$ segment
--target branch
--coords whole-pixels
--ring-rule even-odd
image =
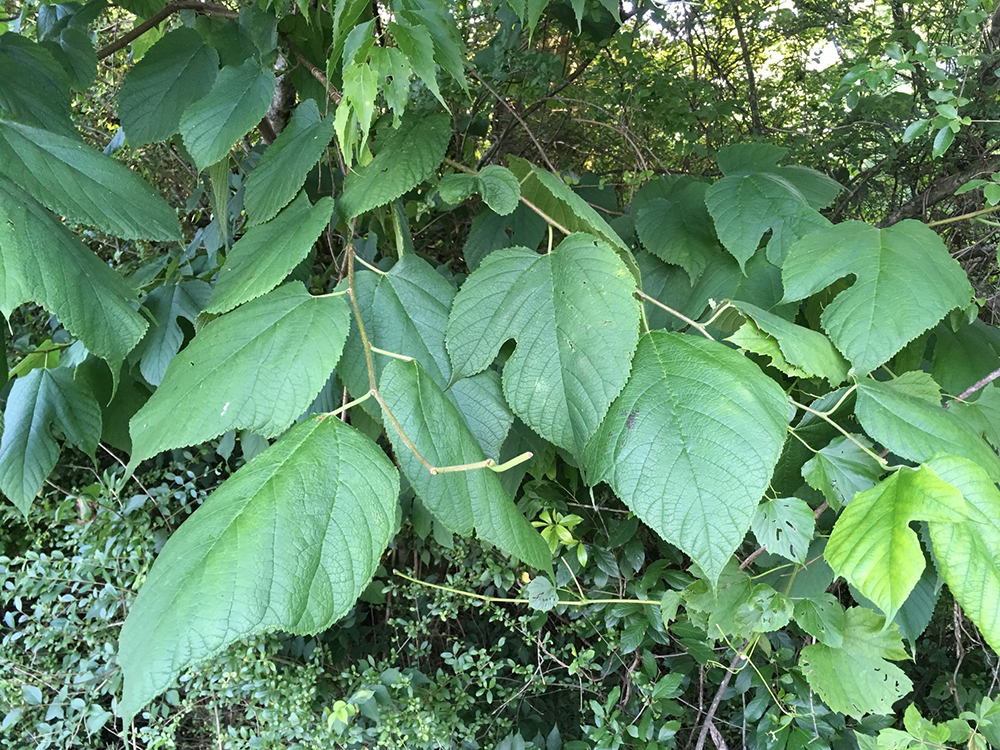
[[[183,10],[191,10],[208,15],[214,15],[232,19],[238,18],[238,12],[222,5],[194,0],[173,0],[158,12],[119,38],[99,50],[97,54],[98,60],[103,59],[124,48],[141,36],[147,31],[157,26],[173,13]]]
[[[916,218],[924,215],[928,208],[952,196],[960,186],[982,173],[992,173],[1000,170],[1000,155],[996,155],[979,160],[975,166],[956,174],[945,177],[933,183],[929,188],[894,210],[879,224],[882,229],[909,218]]]
[[[998,368],[965,390],[951,402],[944,405],[944,408],[949,408],[951,403],[960,402],[964,402],[966,398],[989,385],[993,381],[1000,377],[1000,368]]]

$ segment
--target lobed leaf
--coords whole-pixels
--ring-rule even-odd
[[[882,230],[860,222],[845,222],[803,238],[790,249],[782,269],[786,301],[801,300],[824,289],[837,280],[849,275],[856,279],[851,287],[839,293],[822,313],[821,322],[830,339],[851,363],[859,375],[867,374],[890,359],[910,341],[935,324],[951,309],[967,306],[972,296],[972,289],[964,272],[935,233],[920,222],[907,220]]]
[[[565,239],[547,256],[521,247],[494,251],[466,281],[456,297],[448,322],[447,344],[454,369],[453,379],[482,371],[493,361],[503,343],[513,338],[518,344],[503,368],[503,392],[514,413],[542,437],[578,456],[628,378],[629,364],[638,338],[639,308],[633,295],[634,285],[626,267],[607,244],[586,234],[574,234]]]

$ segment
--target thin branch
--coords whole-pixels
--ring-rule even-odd
[[[697,330],[708,339],[715,340],[713,336],[708,332],[705,326],[664,304],[642,291],[637,289],[634,293],[641,298],[657,306],[686,323]]]
[[[341,94],[332,86],[324,73],[308,59],[304,55],[287,37],[283,37],[283,41],[295,58],[323,87],[331,101],[338,106],[341,99]]]
[[[722,697],[740,661],[746,658],[742,651],[737,651],[732,660],[707,711],[695,746],[695,750],[703,750],[707,738],[716,712],[721,703]]]
[[[530,201],[522,196],[521,195],[520,201],[542,218],[549,225],[557,229],[565,235],[568,236],[573,233],[544,212]]]
[[[173,13],[183,10],[191,10],[208,15],[214,15],[237,20],[239,12],[222,5],[211,3],[201,2],[197,0],[175,0],[166,5],[158,12],[119,38],[100,49],[96,54],[99,61],[124,48],[151,29],[157,26]]]
[[[927,227],[934,227],[953,223],[1000,211],[1000,205],[982,209],[957,216],[927,223]]]
[[[950,402],[943,406],[948,409],[951,403],[960,402],[964,402],[968,397],[989,385],[993,381],[1000,377],[1000,368],[998,368],[968,388]]]

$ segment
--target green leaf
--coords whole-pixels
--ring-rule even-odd
[[[935,137],[933,142],[932,155],[935,159],[944,155],[950,147],[954,140],[955,134],[950,125],[940,128]]]
[[[371,162],[350,172],[345,181],[345,189],[339,204],[339,211],[345,218],[352,218],[372,209],[395,200],[427,179],[441,163],[451,136],[451,119],[446,115],[423,116],[415,125],[408,117],[398,130],[391,131],[379,146],[378,152]]]
[[[932,376],[947,394],[957,395],[1000,367],[1000,330],[977,319],[970,324],[961,326],[957,331],[952,330],[947,319],[934,329],[935,342],[931,372]],[[982,398],[981,392],[970,397],[974,399]]]
[[[400,20],[411,27],[423,27],[428,30],[433,41],[436,62],[446,71],[468,96],[468,88],[464,70],[466,51],[464,43],[458,32],[456,21],[446,5],[432,0],[410,0],[404,4],[406,10],[397,14]]]
[[[881,617],[867,608],[856,607],[846,610],[842,646],[837,649],[821,642],[801,649],[800,665],[809,684],[832,710],[860,719],[867,714],[892,714],[892,704],[912,690],[912,683],[902,670],[885,660],[899,661],[909,658],[895,629],[883,629]]]
[[[68,137],[77,137],[78,133],[72,122],[68,82],[66,72],[47,49],[17,33],[6,33],[0,36],[0,117],[7,118],[32,126],[46,129]]]
[[[314,634],[326,629],[349,611],[369,583],[394,530],[399,485],[398,474],[380,447],[336,418],[306,420],[224,482],[193,515],[171,535],[132,604],[121,632],[118,659],[124,674],[124,694],[118,710],[126,725],[146,703],[168,688],[185,668],[217,653],[237,640],[278,629],[295,634]]]
[[[316,102],[308,98],[297,106],[286,127],[272,144],[265,150],[260,162],[246,180],[244,201],[251,225],[269,221],[294,199],[304,185],[309,170],[318,162],[334,136],[334,118],[321,119]]]
[[[812,508],[800,498],[791,497],[764,501],[758,506],[750,525],[759,545],[766,546],[768,552],[779,555],[793,561],[805,563],[808,549],[813,537],[815,521]]]
[[[3,417],[3,434],[0,443],[0,490],[27,516],[33,499],[56,464],[60,452],[59,445],[51,430],[53,425],[58,427],[66,441],[93,456],[101,435],[101,409],[91,392],[75,380],[69,368],[37,369],[15,380],[8,395]]]
[[[89,31],[77,26],[64,27],[54,38],[48,38],[40,44],[49,50],[55,59],[60,62],[69,76],[72,88],[84,93],[93,82],[97,72],[97,60],[95,47]]]
[[[87,147],[82,140],[0,119],[0,171],[48,208],[75,221],[91,225],[120,237],[170,241],[180,239],[180,225],[173,209],[139,176],[113,159]]]
[[[181,348],[185,336],[178,322],[182,318],[193,324],[208,302],[212,289],[207,283],[199,280],[190,280],[182,283],[161,285],[154,288],[142,303],[156,322],[136,348],[135,355],[140,359],[140,371],[148,383],[157,386],[161,383],[169,363]]]
[[[524,588],[524,595],[527,597],[529,606],[533,609],[538,611],[545,612],[552,610],[558,603],[558,592],[551,582],[545,576],[537,576]]]
[[[574,192],[555,175],[539,168],[518,157],[509,157],[510,169],[521,183],[521,195],[547,216],[557,222],[571,233],[584,232],[597,236],[612,247],[635,278],[636,284],[640,283],[639,269],[629,248],[599,214],[582,198]]]
[[[147,322],[132,308],[138,297],[118,274],[86,247],[52,215],[14,184],[0,177],[0,313],[7,316],[22,303],[35,302],[56,316],[67,330],[82,341],[88,350],[107,361],[113,373],[118,373],[126,356],[140,340],[147,328]]]
[[[420,78],[435,97],[442,105],[447,106],[446,102],[441,94],[437,79],[437,68],[434,58],[434,51],[433,40],[428,29],[421,25],[410,26],[404,23],[397,23],[391,20],[387,25],[387,29],[392,36],[401,52],[405,55],[411,66],[415,75]]]
[[[840,603],[832,594],[822,593],[815,597],[800,599],[794,606],[794,619],[804,631],[815,638],[821,643],[832,648],[841,648],[843,644],[843,637],[846,617],[844,609]]]
[[[160,387],[130,422],[133,447],[131,466],[164,450],[201,443],[233,429],[249,430],[269,438],[279,434],[307,409],[337,364],[349,329],[349,309],[344,297],[311,297],[300,283],[289,283],[207,324],[184,350],[172,359]]]
[[[676,620],[677,610],[682,601],[681,593],[672,589],[666,591],[663,595],[659,604],[661,620],[665,630],[675,618]]]
[[[951,522],[930,522],[929,529],[940,572],[956,600],[978,628],[993,651],[1000,654],[1000,494],[992,477],[970,460],[954,456],[938,456],[927,463],[941,479],[961,492],[966,504],[968,519],[953,518]]]
[[[805,195],[783,175],[775,171],[726,176],[714,184],[705,193],[706,204],[714,220],[719,240],[744,268],[747,260],[754,255],[764,234],[770,230],[771,238],[767,245],[767,258],[773,263],[780,265],[794,242],[811,233],[830,226],[829,222],[810,205]]]
[[[514,413],[542,437],[578,456],[628,378],[629,364],[638,338],[639,306],[633,295],[634,283],[625,266],[608,246],[590,235],[574,234],[565,239],[549,255],[540,255],[523,247],[494,251],[466,281],[456,297],[448,323],[447,344],[454,369],[453,378],[472,375],[488,367],[506,341],[513,338],[518,344],[503,370],[503,392]]]
[[[851,502],[857,493],[873,488],[883,473],[883,468],[871,454],[866,452],[856,443],[846,437],[837,437],[802,465],[801,474],[809,486],[821,492],[830,506],[837,510]],[[861,435],[853,437],[870,449],[871,443]]]
[[[478,536],[535,568],[550,569],[551,556],[545,541],[520,512],[503,489],[497,473],[485,468],[432,475],[403,442],[387,417],[385,427],[398,461],[418,496],[442,523],[455,533],[468,536],[474,528]],[[460,465],[483,461],[486,457],[459,413],[440,388],[415,361],[407,362],[393,359],[384,367],[379,386],[380,392],[405,433],[427,461],[436,467]]]
[[[499,460],[501,449],[513,423],[514,417],[502,395],[501,379],[498,373],[492,370],[487,370],[474,376],[457,380],[446,389],[446,395],[455,403],[485,454],[495,460]]]
[[[504,216],[512,214],[519,204],[520,200],[520,184],[518,180],[510,170],[498,165],[492,165],[482,168],[477,177],[479,191],[485,203],[496,213]]]
[[[438,192],[442,200],[448,205],[456,205],[467,199],[477,188],[476,178],[472,175],[462,173],[445,175],[437,185]]]
[[[861,222],[851,221],[833,226],[802,239],[791,248],[782,269],[786,301],[801,300],[824,289],[837,280],[850,275],[856,279],[851,287],[839,293],[822,313],[821,322],[830,339],[852,364],[859,375],[866,374],[887,361],[910,341],[935,324],[951,309],[967,306],[972,296],[972,289],[964,272],[935,233],[920,222],[907,220],[881,230]]]
[[[1000,458],[975,430],[958,415],[941,407],[939,397],[928,399],[912,393],[914,384],[923,387],[931,379],[922,372],[910,372],[888,382],[865,380],[858,382],[856,415],[866,433],[896,454],[912,462],[925,462],[938,453],[960,453],[983,467],[995,481],[1000,481]]]
[[[192,103],[183,113],[179,125],[184,144],[199,170],[204,170],[227,155],[235,142],[258,124],[266,114],[275,88],[275,77],[269,69],[262,71],[256,59],[252,57],[238,66],[225,66],[219,73],[209,93]]]
[[[618,496],[652,529],[691,556],[713,582],[738,546],[742,543],[780,453],[788,421],[788,405],[782,389],[750,361],[722,344],[686,335],[654,331],[642,337],[634,358],[631,378],[587,448],[584,460],[590,485],[607,480]]]
[[[709,184],[681,176],[668,176],[649,183],[640,190],[632,204],[636,219],[636,231],[644,247],[665,262],[681,266],[688,274],[693,284],[709,264],[722,252],[704,199]]]
[[[334,209],[333,199],[328,196],[322,197],[313,207],[303,192],[274,218],[266,223],[250,228],[232,248],[220,272],[206,313],[222,313],[269,292],[286,279],[288,275],[308,254],[314,243],[328,225]]]
[[[947,523],[968,518],[962,494],[927,467],[915,469],[902,468],[875,487],[856,496],[838,518],[825,552],[826,559],[837,574],[842,576],[884,612],[888,620],[892,620],[920,578],[925,562],[918,538],[909,526],[910,522],[917,520]]]
[[[803,377],[822,377],[835,387],[846,379],[849,367],[846,361],[823,334],[795,324],[746,302],[734,302],[733,306],[753,322],[753,326],[772,340],[778,349],[778,359],[773,363],[777,368],[787,372],[783,363],[798,371],[804,373]],[[741,347],[774,358],[774,352],[758,345],[759,339],[756,335],[749,339],[745,335],[734,341],[734,336],[729,339]]]

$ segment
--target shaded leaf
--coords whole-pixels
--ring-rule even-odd
[[[722,252],[704,199],[709,184],[680,176],[662,177],[644,186],[633,201],[632,209],[636,217],[636,231],[644,247],[665,262],[681,266],[688,274],[693,284],[712,260]]]
[[[866,433],[896,454],[913,462],[925,462],[938,453],[959,453],[981,465],[995,481],[1000,481],[1000,459],[983,438],[958,415],[941,407],[940,396],[930,398],[922,397],[922,391],[913,392],[915,385],[922,389],[928,384],[936,391],[936,385],[923,372],[910,372],[888,382],[865,380],[858,382],[856,415]]]
[[[259,123],[266,114],[275,89],[275,76],[269,69],[262,71],[256,59],[252,56],[238,66],[225,66],[218,74],[210,91],[187,107],[180,120],[179,128],[184,144],[200,171],[216,163],[228,154],[234,143]]]
[[[147,328],[147,323],[133,308],[138,302],[136,293],[96,255],[81,243],[63,224],[14,184],[0,176],[0,313],[8,317],[12,310],[26,302],[36,302],[56,316],[67,330],[82,341],[90,351],[108,362],[113,373],[117,374],[126,356],[140,340]]]
[[[20,34],[10,32],[0,35],[0,117],[7,118],[35,127],[43,128],[68,137],[78,137],[78,132],[72,123],[68,79],[65,71],[48,50]]]
[[[207,303],[212,291],[208,284],[199,280],[191,280],[177,284],[165,284],[154,288],[142,303],[156,321],[136,348],[135,354],[140,359],[140,371],[148,383],[157,387],[161,382],[169,363],[181,348],[184,338],[184,334],[178,322],[182,318],[188,320],[192,325]]]
[[[882,617],[864,607],[854,607],[846,611],[842,646],[838,648],[819,643],[802,648],[800,665],[809,684],[832,710],[860,719],[867,714],[892,714],[892,704],[912,690],[912,683],[902,670],[886,660],[900,661],[908,658],[898,632],[893,628],[883,630]]]
[[[0,443],[0,490],[27,516],[33,499],[56,464],[60,451],[59,444],[51,431],[53,426],[57,426],[67,442],[94,456],[101,433],[101,409],[91,392],[74,378],[69,368],[35,369],[26,375],[15,380],[8,395],[3,417],[3,434]]]
[[[50,209],[75,221],[93,226],[124,238],[141,238],[166,241],[180,239],[180,225],[173,209],[139,176],[113,159],[88,147],[78,138],[70,137],[0,119],[0,169],[4,175]]]
[[[802,466],[801,475],[808,485],[823,493],[828,503],[836,510],[849,503],[857,493],[868,490],[876,484],[883,473],[882,467],[873,456],[861,449],[858,444],[845,437],[839,436],[832,440]],[[870,449],[871,443],[862,436],[854,436],[856,440]]]
[[[133,446],[131,466],[163,450],[192,445],[217,437],[231,429],[244,429],[272,438],[291,424],[311,404],[338,362],[349,327],[349,308],[343,297],[311,297],[299,283],[289,283],[207,324],[184,350],[172,359],[160,386],[129,423]],[[188,408],[193,403],[198,404],[198,410]]]
[[[381,448],[337,419],[308,418],[227,480],[169,538],[131,606],[121,633],[118,656],[124,675],[124,694],[118,709],[126,724],[145,704],[169,687],[184,669],[215,654],[237,640],[276,629],[298,634],[320,633],[346,614],[369,583],[394,530],[399,485],[397,472]]]
[[[823,593],[814,597],[801,599],[794,605],[794,619],[803,630],[824,645],[834,648],[842,648],[845,623],[845,612],[843,607],[832,594]]]
[[[378,152],[371,162],[350,172],[345,181],[345,188],[338,207],[344,217],[351,218],[397,199],[427,179],[441,163],[451,136],[451,119],[446,115],[429,115],[414,123],[408,118],[399,129],[389,133],[379,145]]]
[[[330,222],[334,207],[333,199],[328,196],[321,198],[313,207],[303,192],[274,218],[266,223],[250,228],[231,249],[219,274],[206,312],[222,313],[270,291],[280,284],[299,263],[307,257],[312,246]]]
[[[483,168],[477,176],[478,189],[485,203],[497,214],[506,216],[512,213],[519,206],[520,192],[520,183],[510,170],[498,165],[491,165]]]
[[[321,119],[316,102],[308,98],[297,106],[285,128],[265,151],[259,163],[246,179],[244,201],[251,225],[269,221],[294,199],[304,185],[308,173],[321,157],[334,136],[333,118]]]
[[[782,448],[788,419],[787,401],[781,388],[750,361],[722,344],[679,334],[654,331],[644,335],[634,356],[632,375],[587,448],[584,460],[590,484],[606,480],[618,495],[650,528],[694,558],[710,581],[715,581],[737,547],[741,545]]]
[[[758,506],[750,525],[759,545],[766,546],[768,552],[802,563],[806,561],[807,552],[813,537],[815,521],[812,508],[800,498],[791,497],[764,501]]]

